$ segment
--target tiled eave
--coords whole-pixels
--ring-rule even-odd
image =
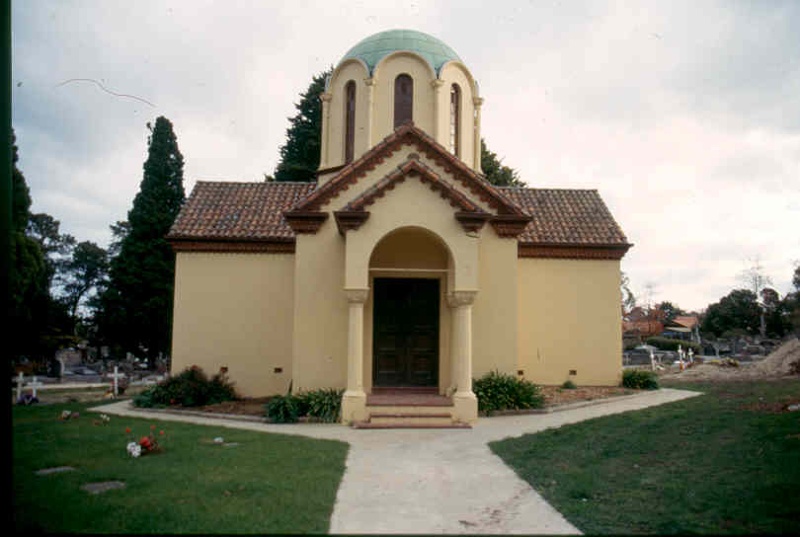
[[[238,253],[295,253],[295,238],[236,239],[226,238],[190,238],[170,237],[169,242],[175,252]]]
[[[581,259],[610,260],[620,260],[633,244],[592,244],[534,243],[518,242],[518,258]]]

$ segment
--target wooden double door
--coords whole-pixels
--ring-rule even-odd
[[[409,278],[376,278],[374,282],[373,331],[373,385],[379,387],[436,387],[438,383],[439,355],[439,321],[440,283],[438,279]]]

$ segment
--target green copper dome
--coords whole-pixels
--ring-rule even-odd
[[[447,45],[438,39],[427,34],[412,30],[398,29],[385,31],[369,36],[358,43],[347,52],[340,62],[349,59],[359,59],[366,64],[371,75],[378,62],[386,56],[396,51],[407,51],[415,53],[424,58],[438,75],[441,68],[446,62],[453,60],[461,61],[458,55]]]

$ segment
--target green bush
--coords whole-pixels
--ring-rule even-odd
[[[298,398],[292,395],[288,394],[286,395],[280,395],[273,398],[265,405],[267,417],[274,423],[296,423],[299,418],[299,405]]]
[[[329,388],[327,389],[320,389],[299,394],[296,398],[298,403],[298,412],[300,416],[307,416],[326,423],[335,423],[340,420],[341,412],[341,403],[344,390],[340,389]]]
[[[657,376],[653,371],[638,369],[628,369],[623,371],[622,386],[626,388],[637,389],[654,390],[659,388]]]
[[[234,386],[223,372],[214,375],[210,380],[198,365],[186,369],[176,376],[169,378],[137,395],[133,400],[134,406],[148,408],[153,407],[176,406],[193,407],[209,405],[238,399]]]
[[[703,351],[700,345],[692,342],[665,337],[655,336],[647,339],[646,343],[659,349],[659,350],[672,351],[677,351],[680,345],[687,353],[690,348],[695,354],[699,354]]]
[[[561,386],[562,389],[577,389],[577,385],[571,380],[566,380]]]
[[[478,410],[488,415],[501,410],[512,410],[536,408],[542,407],[544,403],[544,397],[541,393],[539,387],[528,381],[509,374],[503,374],[493,370],[473,382],[473,390],[478,400]]]

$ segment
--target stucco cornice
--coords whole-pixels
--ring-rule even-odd
[[[576,259],[618,260],[622,258],[632,245],[628,244],[624,245],[568,245],[520,243],[518,246],[518,257],[523,258],[541,258]]]
[[[370,213],[362,210],[343,210],[341,211],[335,211],[334,215],[340,234],[344,235],[347,231],[359,229],[366,221],[369,217]]]
[[[169,242],[175,252],[244,253],[295,253],[295,241],[293,238],[284,240],[215,240],[211,239],[199,240],[193,240],[171,239]]]
[[[472,305],[478,292],[474,290],[456,290],[447,294],[447,300],[448,304],[451,308],[455,308]]]
[[[497,215],[492,217],[491,224],[498,236],[504,238],[515,238],[523,232],[529,222],[531,221],[531,217],[526,215]]]
[[[284,213],[284,218],[294,232],[298,234],[312,234],[316,233],[329,216],[327,212],[313,211],[302,211],[292,210]]]

